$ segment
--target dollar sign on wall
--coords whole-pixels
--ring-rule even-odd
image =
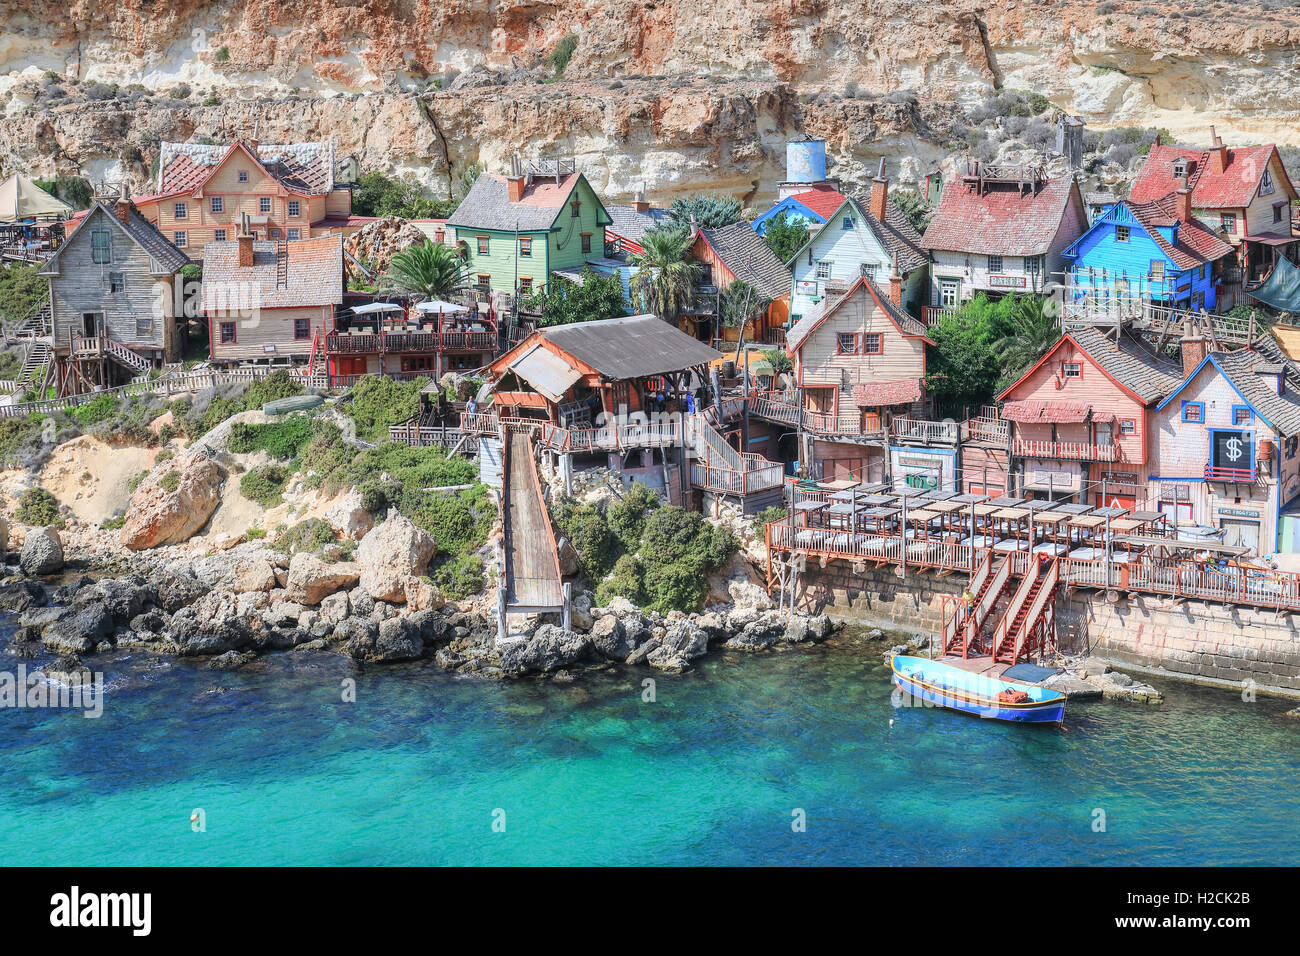
[[[1236,437],[1227,439],[1226,448],[1227,457],[1232,461],[1236,461],[1240,459],[1242,452],[1242,443],[1240,439]]]

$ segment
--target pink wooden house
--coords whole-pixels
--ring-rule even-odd
[[[1176,363],[1159,357],[1126,336],[1118,342],[1091,328],[1068,333],[1024,375],[997,397],[1004,402],[1002,416],[1012,423],[1012,474],[1009,487],[1020,493],[1101,505],[1104,486],[1106,504],[1133,508],[1146,489],[1150,454],[1149,414],[1158,402],[1178,386],[1182,372]],[[965,486],[997,484],[996,476],[966,473]]]

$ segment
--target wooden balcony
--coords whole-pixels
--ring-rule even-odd
[[[1235,483],[1255,483],[1258,478],[1258,470],[1254,467],[1239,469],[1219,467],[1207,463],[1204,470],[1204,478],[1208,481],[1217,481]]]
[[[1017,439],[1012,442],[1012,454],[1018,457],[1078,461],[1116,462],[1122,459],[1121,448],[1117,445],[1103,445],[1075,442],[1058,442]]]
[[[386,331],[379,333],[332,333],[326,336],[326,348],[329,353],[344,354],[489,352],[495,352],[497,348],[497,335],[495,331],[458,331],[430,332]]]
[[[925,445],[949,445],[954,446],[958,443],[960,435],[960,425],[956,422],[938,422],[924,421],[905,418],[895,418],[890,424],[890,437],[897,441]]]
[[[963,422],[961,429],[963,442],[989,444],[1005,447],[1010,443],[1010,423],[1002,419],[986,417],[976,417]]]
[[[945,318],[957,315],[961,309],[957,307],[925,306],[923,309],[923,317],[926,325],[930,327],[938,325]]]

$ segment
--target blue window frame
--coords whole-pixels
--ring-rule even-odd
[[[1204,424],[1205,418],[1204,414],[1205,410],[1205,402],[1182,401],[1181,421],[1191,423]]]
[[[852,217],[843,217],[842,228],[845,230],[852,230],[854,227],[854,223]]]
[[[1247,405],[1233,405],[1231,423],[1235,426],[1245,426],[1252,425],[1254,421],[1253,414],[1253,410]]]

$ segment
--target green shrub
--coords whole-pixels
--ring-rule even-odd
[[[454,493],[427,492],[405,486],[397,503],[399,512],[433,536],[441,553],[451,555],[460,555],[477,550],[486,539],[495,521],[497,512],[487,493],[486,486],[480,485]]]
[[[249,385],[242,398],[243,410],[259,409],[267,403],[302,394],[304,390],[299,374],[286,369],[280,369],[263,378],[255,381]]]
[[[237,423],[232,427],[228,447],[232,453],[240,454],[263,450],[278,459],[292,459],[297,457],[302,449],[315,435],[313,419],[306,415],[294,415],[282,420],[265,424]]]
[[[581,571],[590,580],[598,580],[608,573],[613,562],[611,545],[615,539],[609,522],[596,504],[565,502],[552,511],[552,521],[556,536],[568,538],[578,554]]]
[[[473,552],[458,555],[443,563],[434,570],[431,576],[433,583],[442,591],[445,596],[454,600],[463,599],[479,593],[483,590],[485,585],[483,573],[484,567],[482,560]]]
[[[265,538],[267,533],[265,529],[258,527],[251,527],[246,530],[245,534],[246,540],[257,540]]]
[[[25,490],[21,493],[15,516],[21,523],[34,527],[41,527],[50,525],[62,528],[64,523],[59,511],[58,503],[52,494],[43,488],[33,487]]]
[[[767,525],[786,517],[787,511],[781,506],[771,506],[759,512],[755,517],[756,529],[759,536],[763,535]]]
[[[388,440],[390,426],[412,417],[418,412],[420,390],[428,383],[428,379],[421,378],[406,382],[399,382],[386,376],[364,376],[353,389],[351,401],[345,406],[347,413],[355,423],[358,437],[374,441]]]
[[[264,507],[273,507],[281,502],[283,489],[288,479],[296,469],[296,463],[283,464],[275,463],[248,471],[240,479],[240,491],[243,496],[260,504]]]
[[[150,470],[145,469],[133,476],[128,483],[128,492],[133,493],[148,475]]]
[[[160,487],[168,493],[175,492],[179,486],[180,480],[180,472],[175,469],[169,469],[162,477],[159,482]]]
[[[673,610],[696,611],[701,609],[708,592],[708,581],[690,564],[674,563],[650,567],[645,571],[645,607],[663,614]]]
[[[272,547],[287,554],[292,554],[300,552],[313,553],[325,545],[336,542],[335,532],[329,523],[319,518],[311,518],[294,525],[277,537]]]
[[[607,512],[607,519],[614,538],[620,548],[625,552],[635,552],[639,546],[648,514],[659,507],[660,501],[658,495],[641,482],[634,482],[624,499],[611,505]]]
[[[175,455],[175,451],[170,448],[164,448],[158,452],[155,458],[155,464],[165,462],[174,459]]]
[[[7,464],[17,462],[24,454],[42,443],[48,416],[40,415],[23,418],[7,418],[0,421],[0,462]]]
[[[645,570],[640,560],[633,555],[624,555],[615,564],[611,576],[599,584],[596,591],[596,603],[600,606],[607,606],[613,597],[622,597],[639,607],[645,603],[645,591],[644,582]]]
[[[102,522],[100,526],[102,530],[117,530],[123,527],[125,520],[125,515],[117,515]]]
[[[578,46],[578,37],[574,34],[568,33],[560,40],[547,58],[547,62],[553,69],[555,78],[562,76]]]

